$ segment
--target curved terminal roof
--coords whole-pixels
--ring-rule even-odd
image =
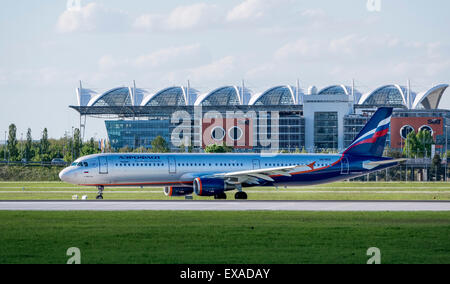
[[[423,92],[417,95],[414,101],[413,105],[413,109],[423,108],[426,109],[438,109],[440,102],[445,91],[445,90],[450,86],[446,84],[442,84],[436,86],[429,90],[425,92]]]
[[[242,87],[232,86],[226,86],[217,89],[207,94],[200,96],[195,103],[196,106],[220,106],[243,105],[247,105],[252,95],[250,90],[246,88],[243,91]],[[243,92],[243,98],[241,97]]]
[[[132,93],[128,87],[120,87],[111,90],[105,93],[92,98],[88,104],[88,106],[96,107],[97,106],[105,106],[114,107],[121,106],[119,107],[126,106],[132,106]]]
[[[144,106],[185,106],[193,103],[197,97],[198,91],[192,88],[188,90],[186,87],[182,87],[176,86],[178,87],[170,87],[160,91],[153,95],[148,96],[142,101],[141,105]]]
[[[319,93],[318,91],[318,95],[345,95],[349,96],[352,95],[352,87],[343,85],[333,85],[322,89]],[[362,96],[362,93],[355,89],[353,89],[353,94],[355,97],[355,101],[358,102]]]
[[[297,88],[290,86],[277,86],[268,90],[261,94],[255,96],[250,100],[249,105],[293,105],[298,103],[296,96]]]
[[[408,100],[407,98],[408,90],[406,87],[398,85],[388,85],[381,87],[372,92],[366,94],[360,99],[360,104],[365,105],[382,106],[393,105],[393,106],[397,105],[401,105],[408,106]],[[415,92],[411,92],[411,101],[413,102],[416,96]]]
[[[194,89],[180,86],[170,87],[150,96],[145,89],[139,89],[131,87],[118,87],[99,95],[95,91],[88,89],[77,89],[78,106],[99,107],[156,106],[185,106],[189,105],[204,106],[262,105],[287,105],[302,104],[298,100],[304,94],[301,90],[297,97],[297,88],[287,85],[281,85],[271,88],[263,93],[252,96],[252,92],[249,89],[236,86],[225,86],[217,89],[209,93],[199,96],[199,92]],[[363,95],[359,91],[354,90],[355,99],[360,105],[371,106],[403,106],[413,109],[437,109],[447,88],[450,86],[446,84],[441,84],[436,86],[425,92],[418,94],[411,92],[411,99],[408,106],[408,88],[398,85],[386,85]],[[344,85],[333,85],[323,89],[316,95],[345,95],[350,96],[352,93],[352,88]]]

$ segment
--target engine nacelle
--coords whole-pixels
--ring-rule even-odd
[[[174,197],[178,197],[185,196],[193,194],[194,190],[193,188],[187,187],[165,187],[164,192],[165,195],[167,196]]]
[[[223,179],[200,178],[196,178],[193,183],[194,189],[195,194],[199,196],[214,196],[222,193],[228,190],[233,190],[234,188],[230,186],[227,185]]]

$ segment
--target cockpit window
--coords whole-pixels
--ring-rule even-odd
[[[75,163],[72,163],[71,166],[77,166],[77,165],[76,161]]]
[[[84,164],[84,167],[88,167],[88,163],[86,162],[82,163]]]
[[[78,167],[82,167],[83,166],[83,162],[82,164],[81,162],[77,164]]]

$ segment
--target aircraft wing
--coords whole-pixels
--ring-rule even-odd
[[[244,183],[255,184],[255,185],[260,184],[259,180],[264,180],[270,182],[274,182],[274,180],[271,176],[275,175],[282,176],[290,177],[292,172],[298,172],[309,171],[315,168],[313,164],[306,166],[292,166],[273,168],[252,170],[235,172],[215,174],[214,177],[221,178],[225,179],[227,183],[232,184],[240,184]]]

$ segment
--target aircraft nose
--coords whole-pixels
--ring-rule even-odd
[[[64,169],[64,170],[60,172],[59,176],[60,180],[64,182],[68,182],[68,174],[69,170],[68,169]]]

